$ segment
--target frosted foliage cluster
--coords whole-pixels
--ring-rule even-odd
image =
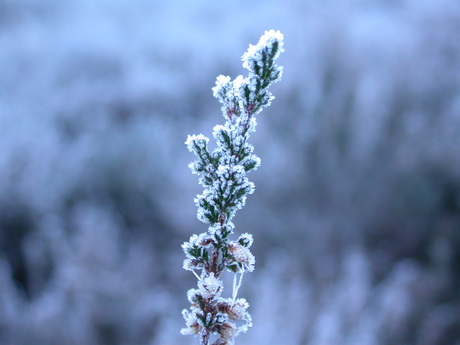
[[[213,94],[223,105],[222,110],[226,119],[233,123],[242,120],[247,120],[246,117],[249,113],[254,114],[258,113],[265,107],[269,106],[274,97],[267,89],[273,83],[280,80],[282,76],[283,70],[282,66],[277,66],[274,62],[284,50],[283,45],[283,36],[279,31],[269,30],[262,36],[257,45],[250,45],[248,50],[244,54],[242,58],[243,65],[249,72],[247,77],[239,76],[232,81],[230,77],[221,75],[217,77],[216,84],[213,90]]]
[[[222,109],[225,120],[225,125],[216,125],[213,130],[213,136],[217,144],[215,150],[209,151],[208,146],[209,139],[203,135],[189,135],[185,143],[190,151],[197,156],[197,160],[189,165],[193,173],[199,175],[199,182],[205,190],[195,198],[198,219],[208,225],[208,231],[199,235],[194,235],[182,247],[186,256],[183,267],[193,272],[198,278],[198,289],[189,289],[188,298],[192,305],[189,310],[182,311],[188,328],[182,329],[182,334],[199,334],[202,345],[208,345],[212,334],[219,336],[213,345],[233,344],[233,338],[241,332],[245,332],[252,324],[251,317],[247,311],[249,305],[245,299],[236,299],[244,272],[253,272],[255,265],[255,258],[249,249],[253,241],[252,235],[246,233],[240,236],[237,241],[230,241],[229,237],[234,231],[232,220],[236,212],[245,205],[247,196],[254,192],[254,184],[245,176],[249,171],[257,169],[260,165],[260,158],[253,153],[254,148],[248,141],[250,133],[255,131],[256,123],[255,115],[270,104],[273,98],[268,89],[271,84],[281,79],[282,69],[274,63],[283,49],[283,37],[280,32],[271,30],[265,33],[256,46],[250,46],[248,51],[243,55],[243,66],[249,70],[248,77],[238,76],[232,81],[230,77],[219,75],[212,93],[223,105]],[[224,269],[235,274],[234,279],[232,299],[221,298],[223,286],[220,276]],[[201,275],[196,274],[195,270],[201,270]]]

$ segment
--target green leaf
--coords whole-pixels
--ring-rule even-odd
[[[201,257],[200,248],[198,248],[195,244],[194,246],[188,249],[188,253],[192,256],[196,258],[200,258]]]
[[[227,265],[226,268],[232,272],[235,273],[237,272],[239,268],[237,264],[235,263],[236,264]]]
[[[235,199],[237,200],[244,196],[245,195],[247,195],[247,189],[245,188],[241,188],[237,190],[235,195]]]
[[[203,254],[202,256],[205,262],[209,262],[209,254],[207,250],[203,250]]]
[[[247,172],[255,168],[257,164],[256,161],[248,161],[244,166],[245,171]]]

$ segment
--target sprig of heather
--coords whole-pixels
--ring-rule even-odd
[[[192,237],[181,246],[185,252],[184,269],[192,271],[198,277],[198,289],[188,290],[188,297],[191,307],[182,311],[187,327],[181,330],[182,334],[195,334],[200,336],[201,345],[208,345],[211,340],[211,335],[216,335],[216,339],[211,345],[222,345],[233,344],[234,339],[239,333],[244,332],[252,325],[251,317],[247,310],[249,306],[245,298],[236,298],[244,273],[254,271],[255,259],[249,248],[253,241],[252,235],[245,233],[240,235],[237,240],[231,240],[230,236],[234,231],[233,218],[237,210],[244,206],[248,195],[254,193],[254,184],[247,179],[246,173],[259,167],[260,159],[253,153],[254,148],[248,141],[251,132],[255,132],[257,114],[270,105],[274,98],[268,89],[273,83],[281,79],[283,69],[274,63],[283,49],[283,35],[278,31],[266,31],[256,46],[251,44],[242,57],[243,65],[249,72],[247,77],[239,76],[232,80],[227,76],[219,75],[212,93],[221,103],[225,124],[215,126],[212,134],[218,146],[212,152],[208,147],[209,139],[202,134],[188,136],[186,142],[187,148],[197,156],[197,160],[189,165],[193,173],[199,175],[199,182],[204,188],[204,192],[196,197],[195,202],[198,208],[198,219],[208,225],[208,231]],[[223,285],[221,275],[224,269],[234,273],[232,298],[222,298]]]

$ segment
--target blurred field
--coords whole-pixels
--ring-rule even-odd
[[[0,0],[0,345],[197,345],[197,339],[179,335],[184,323],[179,311],[188,306],[186,291],[195,285],[195,277],[182,269],[183,254],[180,245],[192,234],[206,230],[197,219],[193,197],[202,190],[186,165],[194,158],[183,145],[188,133],[211,135],[213,125],[224,122],[211,90],[218,74],[243,74],[240,56],[265,30],[278,29],[285,33],[285,52],[279,60],[285,71],[282,81],[273,86],[274,103],[258,117],[258,131],[251,137],[263,165],[249,176],[257,187],[235,219],[236,231],[255,234],[256,271],[246,276],[239,294],[249,300],[255,327],[235,341],[239,345],[460,345],[460,3],[455,0],[397,0],[261,1],[53,0]]]

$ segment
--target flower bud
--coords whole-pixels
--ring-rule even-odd
[[[222,285],[222,281],[221,281],[214,276],[214,273],[210,273],[209,275],[202,278],[198,283],[199,291],[201,295],[205,298],[213,298],[220,295],[221,292],[223,287]]]
[[[250,272],[254,270],[255,260],[253,255],[248,248],[247,248],[240,243],[236,241],[231,241],[228,246],[228,250],[236,262],[240,264],[240,265],[244,271],[248,271]]]

